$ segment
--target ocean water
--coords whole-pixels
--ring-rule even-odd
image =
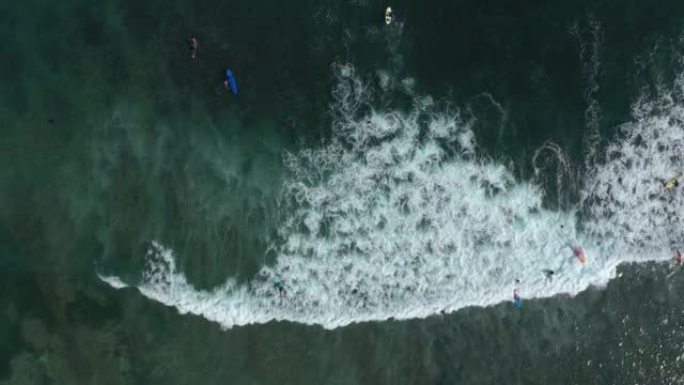
[[[684,172],[684,5],[668,0],[656,5],[633,1],[445,1],[383,3],[375,1],[140,2],[107,0],[97,4],[73,0],[48,4],[32,1],[0,4],[0,85],[0,384],[684,384],[684,274],[671,262],[676,249],[684,249],[684,190],[665,190],[662,182]],[[223,69],[232,68],[241,91],[236,97],[222,87]],[[188,37],[199,38],[199,55],[189,58]],[[397,19],[387,27],[383,13],[390,4]],[[580,264],[572,250],[581,245],[588,260]],[[512,304],[514,289],[523,297],[520,310]]]

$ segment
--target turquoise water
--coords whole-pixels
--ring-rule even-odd
[[[579,2],[440,1],[391,3],[397,18],[392,27],[383,25],[384,4],[376,1],[334,2],[202,2],[8,3],[1,5],[0,86],[0,382],[10,384],[266,383],[413,384],[682,383],[682,274],[667,261],[684,240],[684,194],[663,192],[660,181],[681,172],[684,137],[681,60],[684,7],[672,0],[654,6],[634,1]],[[234,70],[242,93],[234,98],[220,84],[226,66]],[[590,260],[579,267],[568,245],[582,243]],[[525,302],[521,311],[510,305],[516,278]],[[189,58],[187,37],[200,38],[198,58]],[[280,300],[273,280],[281,280],[288,294]],[[546,267],[559,272],[551,282],[540,271]]]

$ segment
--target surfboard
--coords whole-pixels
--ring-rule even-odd
[[[578,258],[581,264],[584,265],[586,263],[587,259],[586,255],[583,253],[579,255]]]
[[[676,187],[677,187],[678,183],[678,181],[676,177],[673,177],[665,182],[665,185],[666,189],[671,190]]]
[[[232,93],[235,95],[238,95],[238,88],[237,83],[235,77],[233,73],[230,69],[226,69],[225,73],[226,77],[226,81],[230,88]]]

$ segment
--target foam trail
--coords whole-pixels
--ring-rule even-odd
[[[595,163],[597,154],[598,147],[601,141],[599,126],[601,112],[597,97],[598,92],[600,88],[597,80],[599,76],[601,63],[600,60],[600,51],[602,40],[601,25],[594,15],[590,14],[587,21],[589,36],[589,42],[584,39],[585,32],[578,24],[574,24],[570,29],[570,33],[577,39],[580,59],[587,84],[584,98],[587,105],[585,112],[585,122],[588,133],[584,140],[586,149],[585,160],[585,164],[589,169]]]
[[[549,141],[544,144],[535,151],[532,159],[532,163],[534,171],[534,182],[540,186],[544,186],[545,194],[549,194],[548,187],[544,185],[544,176],[549,173],[552,166],[555,162],[556,167],[555,180],[555,197],[559,207],[571,207],[574,203],[565,201],[570,199],[567,189],[575,188],[576,183],[575,174],[571,165],[559,145]]]
[[[172,251],[153,241],[147,256],[148,265],[137,288],[143,295],[186,313],[196,314],[227,327],[282,320],[333,328],[364,321],[420,318],[469,306],[487,306],[511,299],[515,279],[521,279],[521,294],[526,298],[578,292],[592,285],[602,285],[615,275],[616,266],[622,262],[668,258],[675,239],[683,239],[681,190],[661,202],[662,187],[654,178],[682,165],[682,109],[672,102],[663,109],[636,109],[635,122],[624,126],[623,135],[611,148],[604,164],[596,166],[581,193],[581,206],[564,212],[547,210],[542,206],[543,190],[532,182],[517,182],[511,172],[500,164],[478,158],[471,125],[458,114],[439,111],[429,98],[414,97],[414,109],[409,112],[372,109],[372,91],[355,76],[353,67],[340,65],[337,69],[339,84],[334,91],[334,138],[327,145],[286,155],[285,159],[292,176],[283,186],[279,205],[285,216],[279,230],[281,241],[273,246],[278,255],[275,266],[265,268],[246,285],[230,279],[212,291],[196,290],[177,268]],[[584,269],[575,261],[570,246],[581,243],[589,259]],[[287,290],[287,298],[279,300],[274,281],[281,280]],[[559,272],[552,281],[545,278],[541,270],[550,268]]]
[[[122,281],[119,277],[113,276],[107,276],[99,274],[97,274],[97,277],[102,281],[106,283],[111,287],[115,289],[120,289],[128,287],[128,285]]]

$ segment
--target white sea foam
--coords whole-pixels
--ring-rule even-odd
[[[621,127],[622,139],[607,148],[605,164],[597,168],[593,179],[587,183],[582,194],[586,218],[582,223],[586,235],[603,242],[606,247],[619,253],[618,259],[637,261],[657,259],[669,254],[673,248],[682,246],[684,242],[684,191],[681,187],[668,192],[663,186],[664,181],[684,171],[684,105],[675,101],[674,95],[667,95],[656,102],[638,102],[634,108],[634,121]]]
[[[99,274],[97,274],[98,278],[102,281],[106,283],[111,287],[115,289],[120,289],[128,287],[128,285],[122,281],[119,277],[115,276],[107,276]]]
[[[503,165],[479,157],[470,123],[455,112],[440,111],[429,98],[416,98],[412,112],[372,109],[372,91],[355,76],[352,66],[338,67],[339,84],[334,91],[334,138],[326,145],[289,154],[284,159],[292,174],[283,187],[279,205],[286,215],[279,228],[282,241],[273,246],[278,255],[274,267],[265,267],[246,285],[231,279],[212,291],[196,290],[177,268],[172,251],[154,241],[148,252],[146,269],[137,287],[143,295],[184,312],[200,315],[225,327],[282,320],[333,328],[364,321],[418,318],[471,306],[487,306],[511,299],[515,279],[520,279],[521,294],[526,298],[578,292],[592,285],[602,285],[615,275],[615,267],[622,262],[669,258],[672,246],[684,239],[682,190],[668,196],[657,179],[683,169],[684,111],[671,99],[657,106],[641,103],[635,110],[635,122],[624,125],[621,137],[609,148],[605,164],[596,166],[581,192],[581,200],[576,208],[561,212],[542,208],[543,190],[532,182],[521,182]],[[581,243],[589,259],[584,268],[574,259],[570,246]],[[288,293],[285,299],[278,298],[275,281],[281,281]],[[553,280],[547,280],[540,271],[549,268],[559,272]],[[100,277],[115,288],[115,277]]]

